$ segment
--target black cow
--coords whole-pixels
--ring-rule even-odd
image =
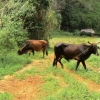
[[[86,69],[86,67],[85,60],[89,58],[91,54],[99,55],[98,50],[98,46],[96,45],[100,42],[96,43],[92,43],[88,42],[90,44],[88,45],[84,43],[82,44],[73,44],[59,43],[54,46],[54,51],[55,55],[53,63],[53,66],[57,65],[57,61],[58,62],[60,63],[62,68],[63,68],[63,63],[62,65],[61,59],[64,58],[68,61],[72,59],[73,59],[77,60],[76,71],[79,65],[81,61],[81,63],[82,63],[85,69]]]

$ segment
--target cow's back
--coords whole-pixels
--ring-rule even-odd
[[[55,57],[58,58],[64,55],[64,50],[67,46],[68,47],[69,44],[63,43],[56,43],[58,44],[54,45],[54,49]]]
[[[88,45],[84,44],[71,44],[66,48],[64,50],[64,55],[65,59],[80,59],[80,55],[81,57],[83,53],[84,55],[86,48],[87,50]]]
[[[48,43],[46,40],[39,40],[42,45],[42,47],[47,47]]]
[[[43,49],[47,44],[48,43],[44,40],[28,40],[27,43],[29,43],[30,47],[34,49],[35,51],[39,51]]]

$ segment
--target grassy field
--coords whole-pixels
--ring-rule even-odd
[[[89,40],[92,44],[92,42],[98,42],[100,39],[100,38],[94,37],[90,37],[70,36],[65,34],[67,33],[60,32],[56,32],[52,37],[49,42],[50,44],[50,46],[48,50],[49,52],[49,56],[44,59],[40,57],[42,57],[42,52],[37,53],[37,51],[34,56],[32,54],[29,58],[28,55],[17,56],[16,52],[14,52],[9,53],[5,58],[3,64],[1,61],[0,64],[0,73],[1,81],[6,79],[3,78],[8,75],[12,76],[22,82],[25,82],[26,79],[30,77],[32,78],[34,77],[38,77],[40,78],[38,79],[43,81],[39,84],[37,93],[35,93],[35,99],[32,96],[32,99],[25,99],[27,100],[100,100],[100,69],[99,67],[100,63],[99,58],[100,60],[100,56],[91,55],[91,56],[87,61],[86,59],[86,64],[88,69],[86,72],[81,64],[76,72],[75,69],[76,61],[72,60],[69,62],[68,62],[64,59],[62,59],[62,61],[64,65],[64,69],[61,69],[60,65],[58,63],[58,67],[52,67],[53,57],[54,56],[53,47],[57,42],[74,43],[74,44],[79,43],[87,43]],[[8,91],[4,91],[3,93],[0,93],[0,100],[14,100],[14,96],[16,96]],[[24,66],[30,63],[32,62],[33,64],[32,63],[29,69],[27,69],[23,70],[24,69]],[[32,95],[33,94],[28,94],[28,87],[27,89],[27,93],[28,95]],[[24,71],[20,72],[17,72],[21,70],[22,70]],[[35,88],[36,84],[33,84]],[[100,44],[97,45],[100,46]],[[32,88],[31,88],[31,89],[35,90]],[[24,99],[20,99],[23,100],[25,100]]]

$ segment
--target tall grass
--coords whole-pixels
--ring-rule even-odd
[[[7,53],[4,55],[0,56],[0,77],[4,76],[5,75],[12,74],[18,70],[22,68],[27,64],[31,62],[31,58],[27,55],[21,55],[23,56],[16,55],[18,54],[14,51],[12,52]]]

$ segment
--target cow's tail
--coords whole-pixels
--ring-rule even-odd
[[[54,45],[54,60],[56,57],[56,47]]]
[[[46,54],[48,57],[48,50],[46,48]]]
[[[47,39],[45,40],[47,43],[46,50],[46,54],[48,57],[48,51],[49,43]]]

